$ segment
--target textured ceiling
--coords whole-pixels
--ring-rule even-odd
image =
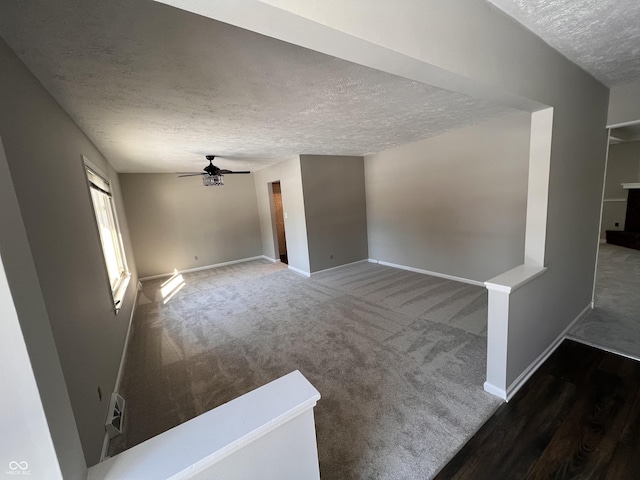
[[[222,168],[253,170],[300,153],[360,155],[411,142],[510,112],[507,108],[356,65],[147,0],[116,1],[56,0],[3,0],[0,6],[0,34],[49,91],[82,128],[119,172],[136,172],[200,170],[205,163],[203,156],[209,153],[224,157],[215,163]]]
[[[640,0],[488,0],[518,21],[558,51],[608,86],[630,83],[640,80]]]

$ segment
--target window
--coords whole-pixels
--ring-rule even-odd
[[[87,176],[89,183],[91,197],[106,267],[112,293],[116,314],[119,311],[130,277],[126,261],[121,234],[118,224],[109,181],[105,176],[83,156]]]

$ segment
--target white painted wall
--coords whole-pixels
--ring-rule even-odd
[[[137,274],[117,174],[91,142],[4,42],[0,39],[0,130],[10,171],[53,335],[86,461],[90,465],[98,462],[103,442],[104,424],[110,393],[115,385],[136,292]],[[112,296],[82,160],[82,154],[105,172],[110,178],[128,263],[132,276],[119,314],[115,316]],[[28,350],[38,348],[34,338],[25,336]],[[74,435],[72,422],[66,426],[70,440]],[[26,301],[32,297],[27,290],[20,290]],[[102,401],[98,396],[98,385],[103,391]],[[10,285],[14,280],[7,266]],[[63,389],[61,384],[51,388]]]
[[[310,265],[311,273],[347,264],[368,258],[366,205],[363,157],[311,155],[300,155]]]
[[[524,254],[525,222],[529,149],[530,113],[519,113],[365,157],[369,252],[370,258],[477,281],[484,281],[521,263]]]
[[[640,81],[634,83],[618,86],[611,88],[610,96],[607,126],[619,126],[640,121]]]
[[[621,183],[632,183],[640,181],[640,141],[610,145],[607,167],[603,208],[602,224],[600,238],[606,238],[606,230],[624,230],[625,222],[628,191],[622,188]],[[616,221],[619,225],[615,226]]]
[[[143,277],[171,273],[174,269],[182,270],[262,255],[256,192],[253,175],[226,175],[224,187],[204,187],[200,176],[179,178],[174,174],[120,174],[124,199],[139,276]]]
[[[293,267],[303,272],[310,273],[309,252],[308,246],[304,199],[300,161],[300,157],[295,157],[254,172],[254,176],[260,222],[260,227],[262,242],[262,254],[273,259],[279,259],[275,242],[274,225],[272,214],[272,201],[269,183],[280,181],[281,185],[289,266]]]

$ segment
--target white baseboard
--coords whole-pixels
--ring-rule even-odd
[[[273,263],[281,263],[281,259],[277,259],[269,257],[265,255],[262,255],[260,258],[264,259]]]
[[[275,262],[277,261],[263,255],[259,256],[249,257],[241,259],[225,262],[187,269],[176,271],[181,274],[184,273],[188,273],[220,267],[235,264],[247,262],[262,259],[266,259]],[[139,281],[144,281],[167,277],[175,276],[175,271],[173,272],[149,276],[140,278]]]
[[[483,287],[485,287],[484,282],[478,281],[441,273],[426,270],[413,267],[396,264],[380,260],[372,259],[367,259],[371,263],[377,263],[381,265],[400,269],[422,274],[438,277],[450,280],[473,285]]]
[[[356,261],[345,264],[332,267],[314,272],[311,272],[311,276],[330,271],[354,265],[367,262],[370,261],[367,259]]]
[[[113,390],[113,392],[119,392],[122,379],[128,346],[130,340],[132,327],[132,322],[138,302],[138,297],[140,293],[141,287],[140,281],[138,281],[132,309],[131,312],[128,326],[122,353],[118,372]],[[105,432],[101,454],[100,462],[104,461],[107,457],[109,444],[109,435]]]
[[[508,401],[513,397],[526,382],[560,345],[565,338],[567,338],[567,334],[576,323],[590,313],[592,309],[592,305],[590,302],[577,316],[558,336],[527,368],[524,372],[523,372],[508,386],[504,396],[497,394],[496,395]],[[497,392],[502,390],[489,384],[489,388],[494,388]],[[489,390],[485,382],[485,390],[492,394],[494,392]]]
[[[290,265],[288,265],[288,269],[305,276],[308,277],[312,276],[311,275],[310,273],[297,268]]]
[[[485,391],[504,400],[506,400],[507,394],[506,396],[506,391],[497,387],[490,383],[485,381],[483,386]]]

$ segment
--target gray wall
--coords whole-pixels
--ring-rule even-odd
[[[524,249],[529,143],[530,114],[519,113],[365,157],[369,250],[369,256],[374,259],[478,281],[484,281],[522,263]]]
[[[363,157],[328,156],[314,155],[300,155],[303,190],[309,252],[310,272],[314,272],[350,263],[368,258],[366,206]]]
[[[604,197],[602,223],[600,237],[605,239],[607,230],[624,230],[628,191],[622,188],[621,183],[631,183],[640,182],[640,141],[610,145],[607,167]],[[620,224],[616,227],[615,222]]]
[[[0,404],[2,423],[0,430],[0,465],[6,468],[11,461],[27,461],[34,478],[84,478],[87,469],[60,363],[19,206],[0,138],[0,285],[0,323],[0,382],[2,389]],[[11,291],[7,292],[6,281]]]
[[[607,125],[618,125],[632,122],[636,122],[640,120],[640,82],[637,82],[629,84],[616,86],[611,89],[609,104]]]
[[[254,173],[260,223],[262,243],[262,254],[273,259],[279,258],[276,251],[274,218],[272,214],[272,197],[269,184],[277,181],[281,182],[282,199],[285,218],[284,220],[286,233],[288,258],[289,265],[306,273],[310,273],[309,255],[303,191],[301,172],[300,158],[296,156],[260,170]]]
[[[110,392],[114,388],[136,292],[137,275],[116,173],[90,141],[6,45],[0,39],[0,63],[2,67],[0,78],[0,131],[44,300],[86,460],[90,466],[98,461],[103,441],[104,425]],[[119,315],[114,315],[114,306],[81,156],[83,154],[110,176],[129,266],[133,273]],[[104,394],[101,402],[97,395],[98,385]],[[38,348],[27,344],[28,349]]]
[[[200,177],[179,178],[174,174],[120,174],[121,182],[139,276],[144,277],[169,273],[175,269],[182,270],[262,255],[260,229],[253,175],[226,175],[224,187],[204,187]]]

